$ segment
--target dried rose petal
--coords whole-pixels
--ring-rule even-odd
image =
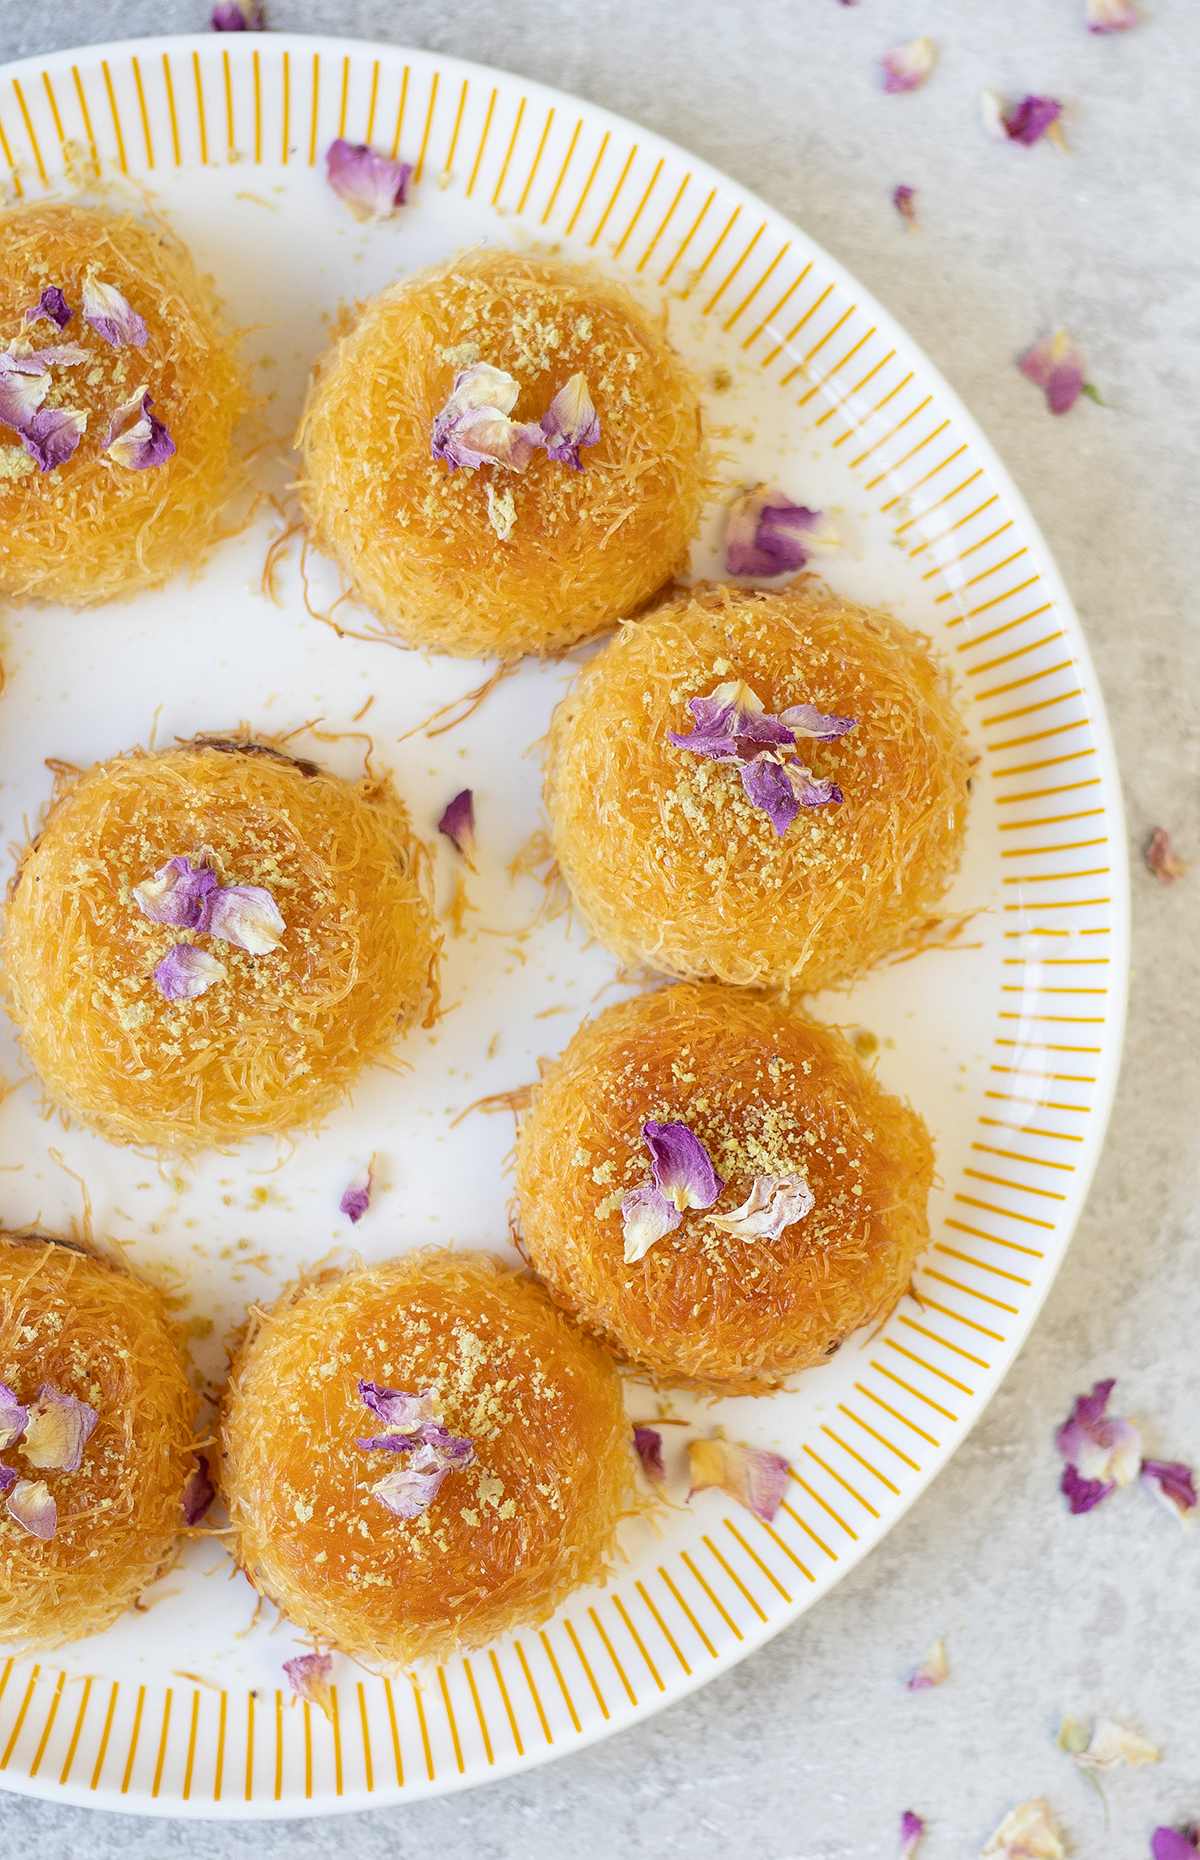
[[[61,288],[57,286],[51,286],[43,290],[36,306],[25,311],[24,319],[26,323],[33,323],[41,319],[48,320],[56,324],[59,330],[64,329],[71,319],[74,313],[68,304]]]
[[[263,31],[264,19],[261,7],[252,0],[245,4],[242,0],[221,0],[214,6],[210,19],[210,29],[217,32],[234,31]]]
[[[7,1494],[6,1507],[9,1513],[27,1532],[45,1541],[54,1537],[57,1527],[57,1504],[45,1482],[18,1479]]]
[[[1190,1468],[1179,1462],[1165,1462],[1143,1460],[1140,1472],[1141,1479],[1162,1503],[1177,1516],[1186,1527],[1198,1501],[1194,1475]]]
[[[0,1493],[7,1492],[17,1481],[19,1476],[16,1470],[0,1462]]]
[[[255,955],[268,953],[280,945],[286,924],[270,891],[258,886],[230,885],[211,891],[206,898],[204,914],[198,927],[205,932],[229,942]]]
[[[330,1685],[332,1670],[332,1655],[316,1653],[297,1657],[283,1663],[283,1670],[287,1675],[296,1696],[306,1702],[317,1705],[332,1723],[333,1719]]]
[[[1033,1860],[1065,1860],[1065,1852],[1048,1804],[1044,1799],[1035,1799],[1019,1806],[1006,1816],[981,1851],[981,1860]]]
[[[407,1465],[388,1474],[370,1489],[373,1496],[398,1518],[411,1519],[421,1515],[431,1504],[450,1468],[434,1447],[418,1447]]]
[[[153,971],[153,978],[161,993],[169,1000],[194,999],[205,993],[207,989],[226,976],[225,966],[207,951],[194,945],[180,944],[172,948]]]
[[[39,1389],[36,1403],[31,1405],[21,1450],[35,1468],[73,1472],[78,1470],[82,1462],[83,1449],[98,1420],[97,1411],[89,1404],[44,1383]]]
[[[680,1211],[709,1208],[721,1193],[724,1183],[715,1171],[705,1146],[686,1125],[678,1122],[659,1123],[651,1120],[642,1125],[642,1138],[650,1152],[655,1183],[661,1193]]]
[[[209,866],[194,867],[187,856],[175,856],[157,869],[151,878],[134,887],[132,895],[141,912],[153,922],[184,928],[197,929],[204,919],[206,898],[219,884],[217,873]]]
[[[209,1465],[206,1455],[197,1451],[193,1456],[194,1466],[185,1483],[182,1496],[182,1506],[185,1525],[193,1528],[205,1516],[215,1498],[215,1489],[209,1475]]]
[[[944,1638],[939,1637],[928,1649],[921,1664],[905,1684],[909,1692],[936,1687],[943,1683],[950,1674],[945,1649]]]
[[[913,91],[923,86],[933,69],[936,58],[935,46],[929,38],[921,37],[891,48],[880,60],[883,76],[882,81],[885,92],[896,93]]]
[[[838,547],[838,541],[823,512],[796,504],[774,486],[760,486],[739,496],[730,506],[725,535],[727,573],[738,576],[772,577],[802,569],[815,549]]]
[[[835,740],[857,727],[857,719],[821,712],[817,707],[810,704],[800,704],[788,708],[780,713],[779,720],[791,730],[796,737],[808,737],[823,741]]]
[[[1161,1826],[1154,1830],[1151,1839],[1151,1853],[1154,1860],[1193,1860],[1200,1849],[1200,1828],[1194,1827],[1181,1831],[1165,1826]]]
[[[456,849],[473,869],[476,844],[473,792],[469,787],[456,795],[447,806],[438,824],[438,831],[450,840]]]
[[[792,765],[764,758],[743,764],[739,770],[743,788],[752,805],[767,813],[778,835],[783,837],[799,810],[801,801],[792,779]],[[799,771],[806,777],[808,771]]]
[[[448,1469],[459,1470],[474,1464],[477,1458],[473,1440],[469,1437],[455,1437],[440,1421],[425,1422],[421,1430],[421,1444],[435,1451]]]
[[[796,763],[788,763],[785,768],[800,804],[807,807],[815,807],[829,804],[840,805],[844,800],[843,792],[837,782],[831,779],[814,777],[811,771]]]
[[[13,367],[0,369],[0,422],[22,431],[34,417],[49,391],[51,383],[47,374],[37,370]]]
[[[90,352],[78,343],[69,342],[23,348],[21,353],[0,354],[0,366],[7,366],[22,372],[42,374],[50,366],[77,366],[92,360]],[[21,338],[23,345],[29,338]]]
[[[1071,1415],[1056,1433],[1056,1446],[1067,1464],[1060,1487],[1067,1497],[1072,1513],[1079,1514],[1091,1510],[1119,1486],[1127,1485],[1137,1476],[1141,1454],[1141,1438],[1138,1429],[1122,1417],[1107,1418],[1105,1411],[1115,1379],[1097,1383],[1090,1395],[1077,1398]]]
[[[1174,853],[1171,837],[1167,829],[1160,827],[1154,830],[1146,846],[1144,856],[1147,868],[1163,883],[1171,883],[1184,876],[1189,869],[1189,863],[1179,859]]]
[[[583,374],[575,373],[554,397],[540,424],[549,458],[568,465],[577,470],[583,469],[579,448],[594,446],[600,439],[600,423]]]
[[[145,347],[148,340],[148,330],[145,322],[119,290],[94,278],[88,278],[82,286],[82,311],[84,319],[92,329],[113,347],[133,346],[139,348]]]
[[[1089,31],[1098,35],[1129,29],[1141,23],[1141,19],[1135,8],[1124,0],[1085,0],[1085,22]]]
[[[922,1818],[910,1810],[903,1813],[901,1824],[900,1837],[899,1860],[912,1860],[925,1831],[925,1824]]]
[[[67,462],[74,453],[86,428],[87,413],[55,409],[41,409],[19,432],[23,444],[42,472],[50,471]]]
[[[372,1381],[359,1379],[358,1392],[363,1404],[390,1428],[406,1431],[417,1431],[427,1423],[436,1420],[434,1407],[436,1392],[431,1386],[417,1394],[385,1388]]]
[[[709,697],[691,699],[689,706],[696,724],[691,734],[667,733],[671,745],[712,759],[731,762],[739,767],[741,783],[752,804],[768,814],[778,834],[783,835],[801,807],[842,802],[842,792],[834,781],[819,781],[796,761],[784,760],[782,752],[795,748],[797,731],[785,719],[796,718],[800,734],[829,740],[856,726],[855,720],[827,715],[810,705],[797,705],[780,718],[767,713],[756,693],[741,680],[720,685]]]
[[[1056,100],[1028,94],[1002,116],[1002,122],[1008,139],[1026,147],[1032,146],[1052,131],[1063,111],[1063,105]]]
[[[353,145],[339,136],[329,147],[326,157],[327,179],[331,188],[359,220],[376,222],[387,218],[407,202],[407,185],[413,170],[410,164],[382,156],[366,145]]]
[[[719,1436],[715,1439],[690,1441],[688,1446],[691,1480],[688,1500],[704,1489],[718,1488],[767,1523],[772,1522],[781,1505],[789,1471],[789,1462],[777,1453],[730,1442]]]
[[[675,747],[717,760],[748,761],[767,747],[795,747],[795,734],[781,720],[767,713],[761,699],[743,680],[722,683],[707,697],[693,697],[688,706],[695,721],[693,730],[687,736],[669,731],[667,740]]]
[[[1019,365],[1023,373],[1046,393],[1050,412],[1056,415],[1066,414],[1073,406],[1085,387],[1082,365],[1077,349],[1063,331],[1059,330],[1051,337],[1043,337],[1021,356]]]
[[[1124,1763],[1134,1766],[1161,1761],[1161,1751],[1137,1733],[1106,1718],[1096,1719],[1089,1739],[1079,1748],[1079,1722],[1070,1716],[1064,1722],[1058,1741],[1079,1767],[1092,1770],[1109,1769]]]
[[[785,1229],[805,1217],[814,1207],[814,1197],[805,1178],[797,1173],[780,1177],[762,1175],[755,1178],[750,1195],[745,1202],[725,1216],[706,1215],[706,1220],[743,1241],[778,1240]]]
[[[911,185],[899,184],[894,187],[892,194],[892,202],[910,231],[915,230],[917,223],[915,204],[915,190]]]
[[[668,1199],[650,1182],[626,1193],[621,1204],[624,1246],[624,1262],[630,1264],[638,1262],[656,1242],[682,1225],[682,1215]]]
[[[339,1210],[348,1217],[352,1224],[357,1224],[369,1208],[372,1192],[374,1155],[345,1188],[339,1203]]]
[[[656,1490],[666,1491],[667,1479],[663,1453],[662,1436],[660,1430],[646,1425],[635,1425],[633,1429],[633,1442],[644,1474],[649,1482]]]
[[[103,450],[120,465],[131,470],[143,470],[160,466],[175,454],[176,448],[165,424],[151,413],[153,403],[144,385],[135,391],[133,396],[116,410]]]
[[[453,469],[461,466],[473,469],[485,464],[500,464],[523,473],[535,448],[543,442],[542,429],[512,422],[508,417],[519,395],[519,384],[509,373],[479,361],[457,373],[450,396],[433,421],[431,440],[432,456],[442,459]]]
[[[26,1426],[28,1418],[28,1409],[18,1402],[14,1391],[0,1382],[0,1450],[5,1449],[20,1438]]]

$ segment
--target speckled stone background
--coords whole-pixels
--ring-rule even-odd
[[[895,1854],[900,1813],[911,1806],[930,1823],[921,1860],[971,1860],[1006,1810],[1044,1793],[1085,1860],[1144,1860],[1155,1824],[1200,1817],[1200,1545],[1137,1488],[1074,1520],[1058,1498],[1053,1432],[1077,1391],[1110,1374],[1153,1453],[1200,1463],[1200,938],[1200,735],[1197,730],[1200,557],[1200,8],[1195,0],[1146,0],[1139,29],[1103,38],[1083,30],[1084,0],[439,0],[266,0],[271,26],[408,42],[495,64],[576,92],[652,127],[713,162],[801,223],[895,312],[979,418],[1026,495],[1074,594],[1108,700],[1135,852],[1161,821],[1197,867],[1175,887],[1160,886],[1135,858],[1132,999],[1126,1058],[1107,1148],[1078,1234],[1034,1334],[972,1438],[881,1547],[821,1605],[724,1678],[647,1724],[511,1782],[403,1810],[272,1825],[178,1823],[94,1814],[0,1795],[0,1854],[7,1860],[343,1855],[359,1860],[625,1859],[867,1860]],[[0,60],[80,43],[202,27],[203,0],[0,0]],[[1064,1711],[1125,1720],[1163,1746],[1163,1762],[1108,1777],[1109,1810],[1053,1744]],[[1057,421],[1013,364],[1030,339],[1059,323],[1075,334],[1106,407],[1085,402]],[[979,131],[980,87],[1062,98],[1071,153],[994,147]],[[873,61],[887,46],[920,33],[936,39],[939,64],[926,90],[911,96],[882,96]],[[942,1689],[910,1696],[903,1677],[936,1635],[946,1635],[952,1674]],[[922,230],[907,236],[888,199],[897,181],[918,187]]]

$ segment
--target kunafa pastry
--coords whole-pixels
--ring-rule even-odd
[[[759,1394],[830,1355],[853,1330],[886,1314],[906,1289],[915,1257],[928,1240],[926,1205],[935,1160],[920,1116],[881,1087],[840,1034],[754,994],[713,983],[684,983],[609,1008],[582,1027],[536,1088],[517,1141],[517,1178],[521,1230],[528,1257],[556,1300],[620,1357],[657,1379],[716,1395]]]
[[[583,670],[554,717],[549,745],[546,793],[558,861],[582,916],[598,938],[623,959],[677,976],[812,991],[853,976],[898,945],[936,906],[962,853],[971,757],[945,672],[926,641],[893,620],[803,583],[778,594],[711,586],[683,594],[637,625],[626,626]]]
[[[247,1575],[303,1631],[385,1671],[421,1658],[437,1659],[548,1617],[566,1593],[605,1574],[619,1517],[634,1506],[631,1439],[618,1376],[607,1354],[580,1333],[528,1276],[484,1255],[424,1249],[390,1262],[296,1286],[253,1326],[232,1367],[223,1423],[221,1483]]]
[[[39,201],[0,213],[0,595],[13,602],[55,601],[78,607],[94,606],[161,582],[182,567],[191,568],[216,533],[222,508],[240,479],[231,433],[249,404],[234,338],[221,321],[210,280],[200,278],[186,249],[162,227],[98,208]]]
[[[45,827],[24,853],[11,890],[1,951],[6,1002],[30,1061],[52,1103],[115,1142],[144,1144],[182,1152],[317,1123],[344,1096],[365,1064],[382,1057],[412,1021],[435,1014],[438,943],[427,895],[425,864],[403,805],[388,779],[370,774],[354,785],[281,747],[242,736],[202,738],[159,753],[138,750],[59,777]]]
[[[386,628],[414,646],[459,656],[505,658],[558,652],[642,609],[683,565],[705,493],[706,475],[695,389],[660,331],[624,288],[591,266],[486,247],[407,278],[360,308],[316,373],[300,431],[302,503],[314,542],[336,560],[351,588]]]
[[[87,1248],[33,1234],[0,1233],[0,1643],[45,1648],[107,1628],[171,1562],[183,1526],[197,1522],[212,1495],[203,1457],[194,1452],[196,1402],[157,1289]]]

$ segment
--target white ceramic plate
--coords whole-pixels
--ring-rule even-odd
[[[67,171],[150,189],[245,326],[274,430],[291,432],[310,364],[338,305],[472,241],[541,242],[614,268],[667,316],[673,341],[710,383],[710,419],[727,430],[730,481],[768,479],[832,513],[846,545],[827,570],[831,585],[931,632],[958,672],[980,758],[967,855],[951,904],[980,911],[959,944],[879,971],[817,1011],[877,1036],[882,1080],[910,1097],[935,1131],[941,1179],[918,1285],[876,1337],[855,1339],[789,1394],[673,1410],[787,1454],[796,1475],[773,1529],[713,1493],[673,1512],[663,1537],[629,1529],[626,1566],[606,1589],[579,1593],[546,1626],[390,1686],[339,1658],[334,1721],[291,1703],[280,1665],[296,1646],[212,1544],[200,1545],[115,1629],[39,1662],[0,1657],[0,1785],[58,1800],[165,1815],[283,1817],[411,1799],[528,1768],[639,1719],[722,1671],[808,1607],[881,1538],[960,1442],[1014,1358],[1060,1262],[1094,1166],[1117,1071],[1125,991],[1127,890],[1119,793],[1099,692],[1069,599],[1025,507],[973,422],[905,334],[806,236],[720,174],[604,111],[513,77],[422,52],[319,38],[245,35],[148,40],[25,61],[0,71],[0,149],[22,199],[63,191]],[[48,796],[47,757],[84,764],[136,743],[248,722],[274,732],[320,718],[326,731],[368,730],[431,843],[445,801],[468,783],[477,793],[481,862],[462,936],[447,941],[444,1021],[407,1041],[408,1075],[374,1072],[321,1134],[282,1152],[265,1142],[173,1172],[44,1117],[29,1082],[0,1107],[4,1220],[60,1226],[81,1214],[77,1174],[90,1188],[96,1224],[147,1266],[182,1271],[200,1370],[220,1374],[222,1333],[296,1270],[339,1246],[380,1258],[420,1241],[506,1248],[510,1119],[463,1109],[529,1079],[615,979],[612,960],[559,921],[533,928],[541,887],[504,869],[540,825],[537,741],[568,672],[529,664],[449,734],[411,732],[480,678],[474,667],[341,637],[308,614],[294,552],[279,577],[280,606],[260,592],[273,518],[220,547],[194,579],[93,615],[31,610],[4,618],[0,814],[11,843]],[[414,162],[413,203],[387,224],[361,228],[325,187],[322,156],[339,132]],[[354,1234],[336,1210],[342,1187],[374,1150],[382,1191]],[[355,772],[361,745],[350,739],[315,746],[339,770]],[[716,519],[694,550],[694,571],[719,573]],[[327,609],[337,581],[310,562],[312,606]],[[453,854],[436,849],[443,908],[453,885]],[[634,1387],[630,1412],[644,1419],[657,1405]]]

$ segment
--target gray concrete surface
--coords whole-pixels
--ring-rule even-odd
[[[1200,332],[1200,16],[1194,0],[1146,0],[1140,29],[1105,39],[1083,31],[1083,0],[766,0],[490,0],[266,0],[271,25],[411,42],[494,63],[582,94],[667,134],[737,177],[805,226],[895,311],[980,419],[1030,502],[1075,595],[1109,701],[1134,843],[1164,821],[1197,869],[1170,890],[1135,866],[1132,1009],[1124,1072],[1107,1150],[1075,1243],[1034,1334],[972,1439],[881,1548],[822,1605],[731,1674],[650,1723],[514,1782],[416,1807],[343,1819],[241,1828],[105,1817],[0,1795],[0,1852],[14,1860],[331,1855],[367,1860],[622,1859],[866,1860],[894,1854],[900,1811],[913,1806],[931,1823],[921,1860],[971,1857],[1010,1805],[1044,1792],[1086,1860],[1143,1860],[1155,1822],[1200,1817],[1200,1547],[1138,1491],[1077,1520],[1058,1501],[1052,1432],[1077,1390],[1110,1373],[1155,1451],[1200,1463],[1198,1128],[1200,1124],[1200,800],[1196,714],[1200,563],[1197,343]],[[202,0],[0,0],[0,57],[204,24]],[[1066,1709],[1128,1720],[1165,1747],[1164,1762],[1109,1779],[1110,1814],[1053,1744]],[[1059,322],[1075,333],[1104,400],[1055,422],[1012,362],[1031,337]],[[1063,97],[1071,155],[992,148],[976,126],[980,86]],[[938,71],[922,94],[885,99],[873,81],[874,56],[919,31],[938,41]],[[907,1695],[902,1676],[935,1635],[946,1634],[953,1678],[938,1691]],[[897,180],[920,188],[921,233],[907,237],[888,202]]]

